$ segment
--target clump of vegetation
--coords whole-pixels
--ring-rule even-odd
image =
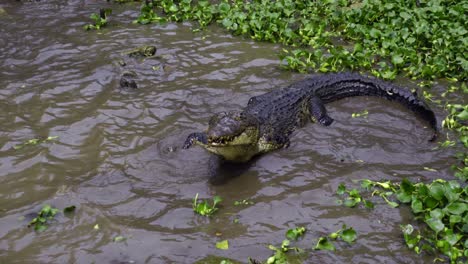
[[[374,208],[374,204],[370,201],[363,198],[359,190],[357,189],[348,190],[345,185],[342,182],[338,187],[336,193],[341,196],[347,194],[347,196],[344,200],[339,200],[339,203],[343,203],[346,206],[351,208],[356,206],[361,203],[363,203],[365,207],[370,209]]]
[[[439,179],[428,184],[424,183],[413,183],[405,178],[401,183],[385,182],[377,182],[366,179],[362,181],[361,186],[369,190],[373,190],[372,195],[378,194],[392,207],[396,207],[400,204],[394,201],[390,201],[389,197],[393,195],[396,200],[403,204],[409,204],[416,218],[427,225],[420,231],[416,232],[414,227],[410,224],[402,225],[403,236],[408,247],[412,249],[418,254],[423,251],[434,252],[437,250],[449,258],[452,263],[462,262],[468,258],[468,186],[462,187],[458,181],[447,181]]]
[[[48,222],[54,218],[55,216],[59,211],[59,209],[53,207],[47,204],[45,204],[39,212],[36,217],[29,222],[28,227],[30,227],[34,226],[34,230],[40,232],[45,231],[48,227]],[[76,207],[76,206],[72,205],[67,207],[63,208],[63,212],[66,216],[71,214],[75,211]]]
[[[303,72],[318,70],[322,72],[337,71],[344,69],[365,69],[382,78],[393,79],[397,74],[404,72],[410,76],[429,79],[444,77],[461,80],[466,80],[468,76],[468,62],[465,58],[468,32],[464,26],[466,3],[462,1],[418,1],[393,0],[379,1],[365,1],[359,2],[346,0],[332,1],[312,1],[298,0],[270,1],[266,0],[246,2],[239,0],[230,1],[223,0],[218,3],[211,3],[205,0],[196,1],[186,0],[177,1],[171,0],[147,1],[142,5],[141,14],[136,21],[143,24],[155,22],[193,20],[198,22],[201,27],[216,22],[235,34],[249,35],[252,39],[305,47],[303,49],[287,51],[282,56],[287,68]],[[336,39],[345,39],[348,43],[338,45]],[[160,12],[165,17],[160,17],[156,12]]]
[[[192,203],[192,207],[195,213],[196,213],[203,216],[210,216],[214,214],[218,209],[217,206],[222,200],[219,196],[214,196],[213,199],[212,205],[209,205],[208,201],[205,200],[201,202],[198,201],[198,192],[194,198],[193,197]]]
[[[85,31],[86,30],[90,30],[95,29],[93,30],[98,30],[103,27],[106,26],[108,21],[107,22],[108,14],[109,16],[112,12],[112,10],[110,9],[105,9],[101,8],[99,14],[93,13],[90,16],[90,18],[95,22],[92,24],[88,24],[84,26]]]
[[[28,227],[30,227],[34,226],[34,230],[40,232],[45,231],[48,227],[47,221],[48,223],[48,221],[53,219],[56,214],[58,213],[59,209],[51,207],[52,206],[45,204],[42,208],[38,214],[34,219],[29,222]]]

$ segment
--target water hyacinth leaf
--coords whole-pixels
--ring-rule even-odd
[[[468,120],[468,111],[467,109],[463,109],[463,111],[455,116],[458,118],[460,119],[458,120],[464,121]]]
[[[426,219],[425,221],[431,229],[435,231],[437,233],[444,229],[445,226],[441,220],[436,218],[428,218],[430,219]]]
[[[444,191],[445,193],[444,186],[440,183],[436,182],[432,184],[429,189],[429,195],[435,199],[439,201],[445,197]]]
[[[336,248],[335,247],[327,238],[328,237],[320,237],[315,247],[313,248],[316,250],[324,250],[335,251]]]
[[[216,243],[216,248],[224,250],[228,250],[229,249],[229,245],[228,240],[224,240]]]
[[[286,237],[292,240],[296,240],[306,232],[306,228],[304,227],[296,227],[298,228],[290,229],[286,232]]]
[[[448,202],[453,202],[459,199],[461,190],[461,188],[456,188],[448,187],[446,184],[445,192],[444,192],[446,199],[447,197]]]
[[[424,200],[424,206],[429,209],[432,209],[438,206],[439,204],[438,200],[435,199],[431,197],[426,197]]]
[[[356,206],[356,205],[360,202],[355,199],[351,198],[347,198],[344,203],[344,205],[351,208]]]
[[[452,227],[455,224],[462,222],[462,217],[459,215],[450,215],[449,222],[451,225]]]
[[[351,243],[355,241],[357,237],[356,231],[351,227],[347,229],[344,229],[342,232],[341,238],[346,242]]]
[[[39,232],[43,232],[44,231],[48,228],[47,225],[45,225],[41,224],[43,225],[35,225],[35,231]]]
[[[451,245],[449,246],[453,246],[464,236],[458,233],[453,234],[453,230],[450,229],[446,231],[446,233],[444,237],[446,241]]]
[[[400,189],[407,194],[411,195],[415,189],[412,183],[406,178],[404,178],[401,183],[400,185]]]
[[[403,57],[401,55],[397,54],[395,55],[393,55],[391,61],[392,59],[392,63],[395,65],[398,65],[403,63],[404,61]]]
[[[408,193],[404,191],[403,192],[401,188],[400,190],[398,190],[396,194],[396,198],[401,202],[404,203],[408,203],[412,201],[412,197],[411,193]]]
[[[416,199],[413,199],[412,202],[411,207],[414,213],[419,213],[424,211],[423,206],[421,201]]]
[[[336,192],[338,195],[342,195],[346,192],[346,188],[344,184],[342,183],[340,183]]]
[[[365,207],[369,209],[373,209],[374,207],[374,203],[370,202],[372,201],[364,200],[363,202]]]
[[[462,214],[468,210],[468,204],[466,203],[459,202],[455,202],[450,204],[446,207],[447,211],[451,213],[451,214],[460,215]]]
[[[445,214],[444,213],[441,209],[437,208],[438,209],[435,209],[431,211],[429,212],[431,213],[429,213],[431,217],[437,219],[441,219],[443,218]]]

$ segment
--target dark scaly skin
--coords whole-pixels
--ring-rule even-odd
[[[187,149],[195,143],[203,147],[209,151],[222,157],[226,160],[238,162],[246,162],[256,155],[289,146],[289,137],[295,129],[304,125],[308,119],[328,127],[334,120],[326,112],[325,104],[347,97],[360,96],[377,96],[392,101],[396,101],[402,104],[426,120],[434,131],[431,141],[435,140],[437,133],[437,122],[434,112],[421,100],[413,93],[394,84],[370,77],[366,77],[355,73],[336,73],[306,79],[262,95],[251,98],[243,111],[239,112],[220,113],[212,117],[206,132],[190,133],[183,147]]]

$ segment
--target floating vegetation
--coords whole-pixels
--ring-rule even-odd
[[[84,29],[87,30],[98,30],[103,27],[107,25],[107,18],[112,12],[112,10],[110,9],[105,9],[101,8],[99,14],[93,13],[90,16],[90,18],[95,22],[92,24],[88,24],[84,26]]]
[[[424,251],[431,252],[438,251],[449,258],[452,263],[462,263],[468,259],[468,186],[462,187],[458,181],[447,181],[439,179],[428,184],[424,183],[413,183],[406,179],[399,183],[389,182],[377,182],[366,179],[360,182],[362,187],[373,191],[372,195],[379,195],[392,207],[397,207],[400,203],[409,205],[416,219],[425,224],[421,230],[415,231],[415,228],[410,224],[401,224],[404,239],[408,247],[414,250],[418,254]],[[399,203],[395,201],[390,201],[389,196],[393,196]]]
[[[302,48],[285,52],[280,56],[286,63],[286,68],[303,72],[317,70],[322,72],[364,69],[370,71],[375,75],[385,79],[393,79],[398,74],[403,72],[413,77],[429,79],[445,77],[457,80],[466,80],[468,76],[468,61],[466,57],[468,40],[464,14],[468,4],[463,1],[414,1],[396,0],[355,2],[346,0],[332,1],[313,1],[293,0],[273,1],[263,0],[257,1],[223,0],[215,4],[205,0],[198,1],[184,0],[178,1],[168,0],[156,1],[146,1],[142,4],[140,16],[134,22],[144,24],[158,22],[194,20],[198,22],[199,26],[203,28],[212,23],[218,23],[236,35],[246,35],[256,40],[281,43]],[[347,43],[339,43],[337,39],[344,39]]]
[[[34,230],[40,232],[45,231],[48,227],[48,221],[52,220],[57,213],[58,213],[59,209],[51,207],[51,206],[47,204],[42,207],[42,208],[38,214],[34,219],[29,222],[28,227],[30,227],[34,226]]]
[[[210,216],[214,214],[218,209],[217,206],[222,200],[219,196],[214,196],[213,199],[212,205],[209,205],[208,201],[205,200],[200,202],[198,200],[198,192],[194,198],[193,197],[192,204],[193,211],[200,215],[205,216]]]

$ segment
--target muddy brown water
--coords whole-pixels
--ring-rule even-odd
[[[415,223],[407,207],[393,209],[375,197],[376,209],[348,208],[337,204],[336,187],[342,182],[351,187],[358,187],[351,181],[366,178],[377,180],[399,180],[406,177],[414,181],[428,181],[438,177],[452,179],[447,166],[453,162],[450,150],[433,150],[436,144],[427,142],[430,132],[414,114],[398,105],[374,98],[350,98],[329,105],[328,109],[336,121],[330,128],[310,124],[293,134],[291,147],[262,156],[231,178],[219,176],[222,181],[210,181],[208,166],[210,155],[200,148],[182,150],[180,146],[190,132],[203,130],[210,115],[216,112],[241,109],[249,98],[305,77],[279,69],[276,53],[283,47],[232,36],[216,26],[194,34],[190,23],[140,26],[129,23],[138,15],[138,5],[114,5],[109,26],[99,31],[86,32],[82,28],[91,13],[104,4],[93,1],[4,1],[0,6],[0,104],[0,263],[189,263],[209,261],[211,255],[229,258],[245,263],[249,256],[264,260],[272,254],[268,244],[279,246],[288,227],[305,226],[309,230],[303,239],[293,244],[308,252],[302,257],[303,263],[429,263],[434,257],[425,255],[418,256],[405,247],[399,227],[402,223]],[[359,235],[353,246],[338,242],[336,252],[311,250],[319,237],[337,230],[344,224],[353,227]],[[78,206],[72,217],[59,213],[45,232],[37,233],[26,226],[34,212],[38,212],[44,203],[62,209],[70,205]],[[195,215],[191,207],[191,200],[197,192],[203,198],[219,195],[224,199],[221,208],[212,219]],[[137,90],[119,89],[119,79],[122,69],[114,62],[122,58],[130,62],[130,66],[139,76]],[[144,60],[130,60],[121,53],[142,45],[157,45],[157,57]],[[15,150],[14,146],[33,138],[43,138],[57,135],[56,140]],[[229,250],[216,249],[215,242],[229,240]],[[351,118],[351,112],[369,111],[368,118]],[[233,201],[252,200],[253,205],[235,206]],[[414,83],[402,79],[403,86],[415,87]],[[126,237],[124,242],[113,242],[116,236]],[[435,108],[440,120],[444,111]],[[423,167],[433,168],[439,172],[427,171]]]

